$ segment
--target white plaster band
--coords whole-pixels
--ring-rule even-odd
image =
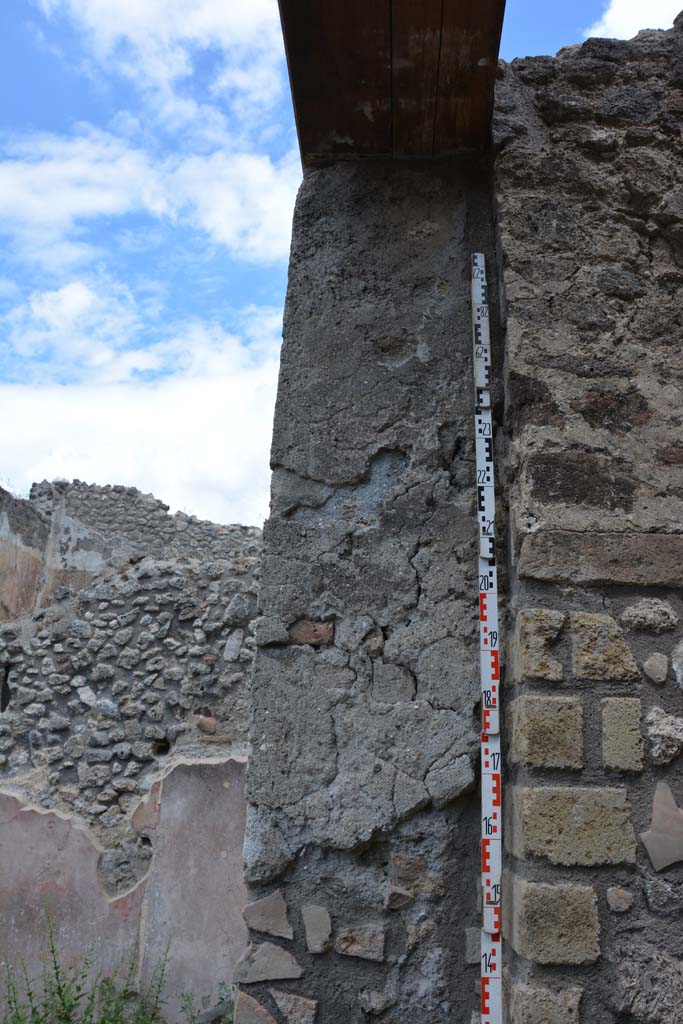
[[[481,1024],[502,1024],[502,953],[500,932],[492,935],[482,930],[481,957],[482,968],[481,975]]]

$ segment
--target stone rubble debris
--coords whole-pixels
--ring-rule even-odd
[[[668,660],[667,656],[659,652],[655,652],[646,659],[643,664],[643,672],[650,681],[658,685],[663,685],[666,681],[668,673]]]
[[[282,890],[278,889],[267,896],[246,906],[243,911],[244,920],[250,929],[277,937],[293,939],[294,935],[293,930],[289,922],[287,906]]]
[[[655,870],[659,871],[683,859],[683,812],[678,808],[670,788],[665,782],[659,782],[655,791],[650,829],[640,835]]]
[[[252,984],[263,981],[297,979],[302,976],[303,970],[292,954],[283,948],[270,942],[265,942],[259,945],[250,945],[247,949],[235,968],[234,981],[241,984]]]
[[[683,719],[667,714],[661,707],[653,707],[648,713],[645,720],[650,760],[657,765],[665,765],[670,763],[679,756],[683,747]]]

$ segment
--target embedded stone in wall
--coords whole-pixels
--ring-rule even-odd
[[[334,639],[334,622],[317,622],[306,619],[302,619],[293,624],[289,629],[289,642],[293,644],[302,644],[316,647],[332,645]]]
[[[624,913],[631,909],[634,903],[635,898],[632,892],[622,887],[616,886],[611,886],[606,891],[606,899],[610,910],[614,913]]]
[[[683,749],[683,719],[666,713],[662,708],[654,707],[647,714],[645,721],[648,743],[648,752],[650,761],[657,765],[669,764],[678,757]]]
[[[622,630],[611,616],[600,613],[572,612],[571,617],[571,629],[573,653],[573,671],[576,679],[596,681],[626,681],[639,679],[639,673],[635,660],[625,642]]]
[[[234,976],[234,982],[244,984],[250,984],[262,981],[292,979],[297,979],[302,976],[303,970],[291,953],[281,947],[269,942],[265,942],[257,946],[250,945],[241,959],[236,966]]]
[[[650,829],[642,833],[640,837],[647,851],[653,866],[656,871],[683,860],[683,812],[677,805],[670,788],[666,783],[659,782],[655,791]]]
[[[249,904],[244,908],[243,915],[245,922],[250,929],[278,937],[293,939],[293,930],[289,922],[287,914],[287,905],[282,890],[278,889],[271,894],[259,900]]]
[[[316,1017],[318,1004],[315,1000],[271,988],[270,993],[285,1018],[287,1024],[314,1024]]]
[[[207,735],[215,735],[217,731],[218,727],[217,719],[212,716],[207,716],[197,715],[194,720],[195,724],[199,731]]]
[[[666,681],[668,673],[668,657],[660,652],[655,652],[646,659],[643,664],[643,671],[645,675],[649,680],[657,685],[663,685]]]
[[[416,855],[410,855],[396,852],[391,854],[390,860],[391,872],[394,881],[413,894],[420,894],[430,896],[443,896],[447,890],[444,879],[430,871],[424,858]]]
[[[234,1024],[277,1024],[275,1018],[256,1000],[241,990],[237,995],[234,1013]]]
[[[466,962],[471,965],[479,965],[481,958],[481,928],[465,928],[465,952]]]
[[[609,1001],[613,1010],[623,1018],[649,1024],[658,1024],[665,1021],[669,1024],[683,1024],[683,968],[680,957],[668,950],[659,948],[651,942],[634,939],[630,941],[624,940],[615,953],[616,972],[609,985]]]
[[[603,762],[608,768],[626,771],[641,771],[643,766],[643,741],[641,733],[641,701],[637,698],[608,698],[601,701],[602,715],[602,748]]]
[[[384,904],[385,909],[391,911],[395,911],[403,909],[412,904],[415,900],[413,893],[389,880],[386,886]]]
[[[506,830],[509,846],[514,856],[524,859],[530,856],[544,857],[554,864],[571,865],[586,865],[634,863],[636,856],[636,843],[625,789],[618,788],[541,786],[527,787],[512,787],[509,800],[511,807],[511,827]]]
[[[547,988],[525,984],[512,984],[509,990],[509,1024],[579,1024],[580,1018],[579,1011],[583,989],[576,987],[566,988],[555,991]]]
[[[643,598],[635,604],[626,608],[622,614],[620,620],[625,629],[648,631],[656,634],[675,629],[678,623],[678,616],[672,607],[670,603],[657,598]]]
[[[504,879],[503,902],[503,935],[519,955],[543,964],[581,964],[594,962],[600,956],[599,937],[599,925],[596,896],[592,887],[570,883],[553,884],[530,882],[506,872]]]
[[[683,534],[644,534],[640,533],[586,534],[571,532],[542,530],[524,537],[518,564],[519,577],[555,582],[567,582],[592,586],[620,584],[624,585],[676,587],[680,585],[680,566],[683,562]]]
[[[321,954],[326,952],[331,948],[332,924],[330,914],[326,908],[310,904],[302,907],[302,912],[307,948],[310,953]]]
[[[561,663],[550,655],[550,646],[557,638],[565,620],[564,613],[550,609],[532,608],[518,611],[515,624],[515,632],[511,647],[512,655],[512,680],[520,682],[526,679],[541,679],[552,682],[560,682],[563,678],[563,669]]]
[[[644,890],[648,908],[657,915],[665,917],[678,917],[683,911],[683,884],[669,881],[661,877],[652,876],[645,879]]]
[[[227,662],[233,662],[238,660],[244,639],[244,632],[240,629],[235,629],[230,632],[225,642],[222,654],[223,660]]]
[[[676,684],[679,689],[683,689],[683,642],[680,642],[674,649],[672,653],[672,666],[676,680]]]
[[[583,765],[583,707],[580,699],[573,697],[542,697],[525,695],[509,703],[506,710],[506,722],[509,738],[509,757],[511,765],[517,764],[532,768],[563,768],[580,769]]]
[[[346,956],[381,962],[385,955],[385,929],[380,925],[359,926],[340,929],[335,940],[334,947],[336,952]]]
[[[392,987],[390,983],[382,990],[366,988],[362,989],[358,997],[358,1003],[363,1012],[367,1015],[374,1016],[383,1014],[388,1009],[396,1004],[396,998],[395,989],[392,993]]]

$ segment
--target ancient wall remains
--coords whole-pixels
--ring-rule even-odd
[[[10,619],[34,610],[49,533],[49,529],[44,519],[29,503],[18,501],[0,487],[0,620]]]
[[[260,536],[259,529],[235,525],[219,525],[182,512],[169,515],[169,506],[152,495],[139,492],[136,488],[118,485],[96,486],[76,481],[33,484],[30,494],[30,504],[51,521],[76,520],[90,531],[104,538],[112,551],[132,555],[140,554],[160,558],[222,559],[237,555],[247,539]]]
[[[17,499],[0,488],[0,621],[30,614],[70,595],[75,595],[106,568],[149,557],[172,559],[218,560],[238,556],[246,538],[259,534],[241,526],[221,526],[180,512],[168,516],[168,506],[150,494],[142,494],[135,488],[116,485],[100,487],[77,481],[33,484],[28,501]]]
[[[468,1022],[478,1000],[478,804],[473,773],[477,738],[473,476],[467,281],[470,252],[484,250],[495,276],[488,203],[494,204],[505,350],[495,365],[506,392],[497,399],[500,522],[509,521],[499,546],[507,638],[505,971],[508,1017],[515,1024],[683,1020],[679,933],[683,847],[680,832],[683,668],[681,375],[683,248],[681,121],[683,117],[683,17],[670,32],[643,32],[630,43],[594,39],[549,58],[522,60],[500,67],[494,129],[495,180],[458,158],[442,164],[332,165],[308,172],[297,204],[273,457],[273,513],[266,530],[255,670],[246,854],[252,946],[239,968],[238,1024],[350,1021]]]
[[[235,969],[240,988],[235,1024],[469,1023],[477,1020],[479,961],[479,729],[469,259],[474,249],[487,255],[495,322],[499,488],[501,621],[505,621],[506,870],[504,914],[506,1000],[509,1024],[683,1023],[680,917],[683,907],[683,601],[680,588],[683,557],[683,302],[683,18],[669,32],[644,32],[630,42],[600,40],[500,67],[494,127],[494,165],[466,160],[323,165],[307,173],[297,202],[273,450],[272,512],[266,531],[257,609],[259,531],[201,523],[131,489],[41,484],[24,503],[0,493],[0,848],[0,896],[13,956],[38,932],[38,895],[79,928],[61,932],[67,950],[87,934],[114,951],[141,937],[143,967],[159,954],[159,936],[183,920],[174,968],[181,987],[204,986],[231,971],[244,940],[240,857],[247,702],[252,706],[245,854],[251,944]],[[48,858],[50,838],[64,854]]]
[[[229,981],[244,944],[242,862],[244,826],[243,774],[247,751],[249,677],[254,645],[251,623],[255,610],[260,558],[260,531],[244,527],[222,527],[168,514],[164,504],[128,488],[93,488],[79,483],[35,486],[28,503],[5,497],[13,538],[27,539],[26,523],[38,523],[40,570],[29,613],[0,625],[0,913],[3,921],[0,958],[23,959],[35,970],[45,945],[45,908],[52,914],[61,949],[76,956],[92,941],[98,950],[98,966],[107,967],[140,944],[141,967],[148,970],[170,940],[173,993],[191,989],[199,996],[214,997],[219,980]],[[87,585],[78,590],[79,577],[62,578],[46,608],[36,598],[50,558],[71,559],[81,543],[101,560],[90,565]]]
[[[513,1024],[683,1020],[680,922],[683,844],[678,807],[683,807],[683,630],[681,593],[683,544],[682,348],[683,344],[683,23],[671,32],[644,32],[628,43],[595,39],[551,57],[515,61],[500,71],[496,107],[496,196],[506,312],[506,488],[509,507],[511,584],[505,728],[508,743],[507,820],[508,878],[505,896],[510,1018]]]
[[[404,1021],[410,1013],[424,1024],[470,1021],[479,951],[466,948],[467,928],[477,929],[478,805],[475,774],[479,730],[478,637],[472,612],[476,570],[468,252],[474,245],[494,254],[487,170],[478,165],[420,162],[412,164],[333,165],[307,173],[297,202],[273,447],[272,514],[266,528],[252,694],[252,752],[248,770],[246,868],[253,906],[247,910],[253,945],[239,967],[238,1020],[299,1021],[335,1022]]]

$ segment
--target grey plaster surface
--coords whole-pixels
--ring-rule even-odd
[[[464,933],[439,934],[446,920],[474,914],[477,844],[460,845],[459,835],[475,806],[473,765],[479,747],[474,505],[469,261],[472,250],[487,250],[493,279],[489,170],[473,162],[327,166],[307,173],[299,195],[295,217],[272,458],[272,512],[265,529],[255,669],[252,682],[252,756],[248,767],[247,877],[260,894],[277,878],[293,908],[311,902],[327,907],[338,929],[379,925],[387,930],[386,963],[374,964],[332,953],[311,960],[302,944],[297,946],[299,962],[309,962],[302,993],[320,998],[320,1022],[361,1022],[368,1008],[383,1003],[387,1022],[415,1012],[423,1022],[468,1021],[475,1002],[473,984],[462,998]],[[383,906],[395,843],[440,877],[456,852],[449,895],[433,907],[423,893],[405,913],[389,915]],[[301,620],[333,623],[334,643],[326,647],[288,643],[291,626]],[[430,944],[417,941],[421,926],[434,934]]]

